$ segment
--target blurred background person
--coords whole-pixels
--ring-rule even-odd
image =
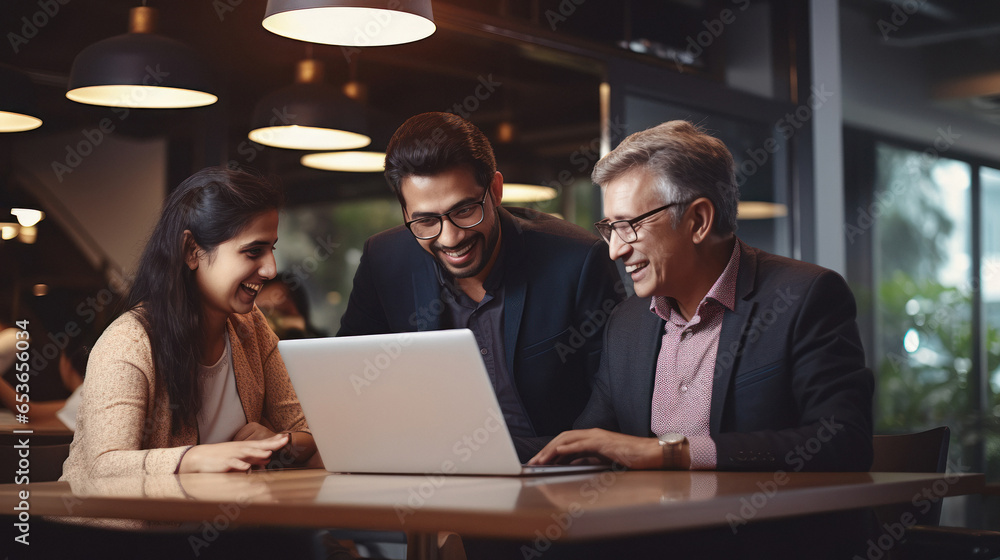
[[[266,318],[268,323],[280,340],[290,339],[311,338],[329,336],[325,332],[313,326],[310,320],[310,311],[307,292],[303,286],[293,289],[289,284],[280,279],[283,275],[279,274],[266,282],[257,296],[256,303]]]
[[[71,339],[67,347],[60,352],[58,369],[63,386],[72,394],[66,399],[58,399],[42,401],[28,401],[30,405],[30,419],[32,424],[47,424],[57,420],[71,430],[76,430],[76,415],[82,395],[82,387],[89,357],[90,347],[77,339]],[[0,404],[11,410],[15,410],[17,404],[15,387],[5,379],[0,378]],[[7,339],[5,335],[0,341],[4,346],[4,355],[6,352]],[[7,331],[15,331],[19,329],[7,329]]]

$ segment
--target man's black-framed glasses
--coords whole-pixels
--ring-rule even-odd
[[[607,219],[596,222],[594,226],[606,242],[610,243],[611,239],[611,232],[616,231],[621,240],[627,243],[634,243],[637,239],[637,233],[635,225],[657,213],[679,204],[684,204],[681,202],[674,202],[669,204],[662,206],[628,220],[621,220],[610,222]]]
[[[475,227],[483,221],[485,216],[485,202],[490,192],[488,187],[482,200],[455,208],[443,214],[425,216],[406,222],[406,226],[417,239],[423,240],[436,238],[442,232],[444,217],[457,227],[464,229]]]

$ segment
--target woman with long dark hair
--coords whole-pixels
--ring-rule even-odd
[[[168,196],[159,220],[142,255],[121,315],[108,327],[92,350],[74,439],[63,477],[247,470],[278,458],[285,464],[304,463],[315,455],[315,445],[277,349],[277,339],[253,301],[264,282],[276,274],[274,246],[277,240],[278,210],[283,201],[282,193],[255,174],[223,168],[209,168],[192,175]]]

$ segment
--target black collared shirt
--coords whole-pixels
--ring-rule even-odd
[[[510,433],[514,436],[532,437],[536,435],[519,395],[513,378],[506,366],[506,361],[503,328],[505,292],[503,282],[504,247],[501,242],[500,252],[483,286],[486,293],[481,302],[476,302],[457,286],[453,277],[437,265],[436,272],[441,288],[441,299],[445,306],[440,325],[442,329],[457,328],[469,328],[476,338],[481,354]]]

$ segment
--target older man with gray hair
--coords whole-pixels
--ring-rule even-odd
[[[635,469],[867,471],[872,461],[872,413],[873,375],[866,366],[855,317],[857,305],[843,277],[819,266],[773,255],[746,245],[735,235],[738,193],[732,156],[724,144],[686,121],[671,121],[632,135],[597,163],[592,179],[602,187],[606,218],[595,225],[608,244],[611,259],[621,259],[634,284],[635,295],[617,308],[606,326],[604,347],[591,398],[571,431],[560,434],[531,460],[538,465],[583,460],[620,463]]]

